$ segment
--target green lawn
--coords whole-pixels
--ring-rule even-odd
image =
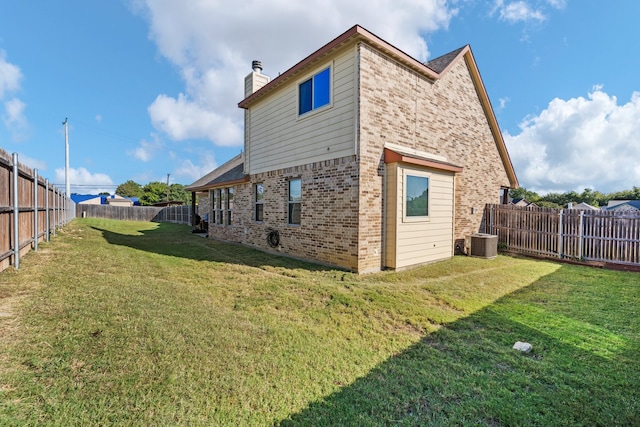
[[[21,269],[0,272],[0,425],[306,425],[509,425],[538,426],[595,425],[640,425],[640,275],[505,256],[490,260],[461,257],[399,273],[390,272],[361,276],[205,239],[190,233],[188,227],[169,224],[78,219],[21,261]],[[511,348],[517,340],[532,343],[533,352],[523,354]]]

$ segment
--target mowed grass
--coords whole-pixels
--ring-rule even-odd
[[[193,236],[186,226],[78,218],[53,239],[22,259],[20,271],[10,269],[0,273],[0,425],[366,425],[640,425],[640,275],[503,256],[490,260],[461,257],[399,273],[390,272],[361,276]],[[523,354],[511,348],[517,340],[532,343],[533,352]]]

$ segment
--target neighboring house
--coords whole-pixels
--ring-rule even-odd
[[[72,194],[71,199],[77,204],[107,205],[120,206],[139,206],[139,202],[138,198],[129,197],[125,197],[117,195],[88,195]]]
[[[111,195],[107,196],[103,196],[104,200],[103,204],[114,206],[130,207],[134,205],[134,201],[132,199],[117,195]]]
[[[70,199],[76,204],[82,204],[87,205],[89,204],[94,205],[98,205],[102,204],[102,196],[98,195],[89,195],[75,194],[71,194]]]
[[[509,204],[520,207],[537,207],[537,206],[534,202],[530,202],[523,198],[515,198],[517,199],[512,199]]]
[[[626,212],[640,212],[640,200],[614,200],[609,202],[607,206],[601,209],[609,211]]]
[[[589,204],[582,202],[580,203],[568,203],[567,208],[567,209],[582,210],[598,210],[600,209]]]
[[[254,60],[254,71],[245,78],[245,98],[238,105],[245,110],[245,152],[186,188],[195,193],[208,192],[211,203],[208,237],[245,244],[363,273],[389,268],[398,269],[450,258],[468,235],[481,231],[485,203],[500,203],[500,191],[518,187],[517,178],[469,45],[423,64],[358,25],[353,27],[273,80],[261,73],[261,64]]]

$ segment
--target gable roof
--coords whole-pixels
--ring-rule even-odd
[[[194,192],[207,190],[211,188],[243,182],[246,182],[250,177],[244,173],[244,151],[238,155],[185,188],[185,190]]]
[[[458,56],[467,46],[463,46],[463,47],[431,60],[425,63],[425,65],[437,73],[442,74],[452,63]]]
[[[603,207],[602,209],[611,211],[620,210],[640,210],[640,200],[630,200],[622,203],[616,204],[612,206]]]
[[[78,194],[72,193],[70,197],[73,202],[77,204],[80,204],[87,201],[101,198],[101,196],[99,195],[94,195]]]
[[[464,60],[468,68],[486,117],[511,187],[516,189],[519,185],[516,175],[494,112],[469,45],[460,48],[425,63],[419,61],[360,26],[356,25],[351,28],[298,63],[237,104],[240,108],[247,109],[257,102],[284,85],[295,79],[313,65],[347,45],[362,43],[369,45],[410,69],[435,82],[445,74],[460,60]]]

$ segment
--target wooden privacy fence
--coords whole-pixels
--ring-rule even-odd
[[[560,209],[519,207],[506,205],[487,205],[485,209],[485,232],[498,236],[498,245],[512,251],[563,258],[623,264],[640,265],[640,212],[619,212],[613,211]]]
[[[165,222],[183,224],[192,224],[192,211],[191,206],[175,206],[161,207],[139,206],[125,207],[119,206],[82,204],[76,204],[76,216],[80,217],[101,218],[119,220],[146,221],[155,222]]]
[[[43,240],[48,241],[51,235],[55,235],[57,229],[72,220],[75,215],[74,203],[59,190],[45,180],[39,177],[37,169],[30,169],[19,163],[17,154],[10,155],[0,148],[0,272],[12,265],[17,269],[20,264],[20,257],[31,249],[38,250],[38,243]]]

